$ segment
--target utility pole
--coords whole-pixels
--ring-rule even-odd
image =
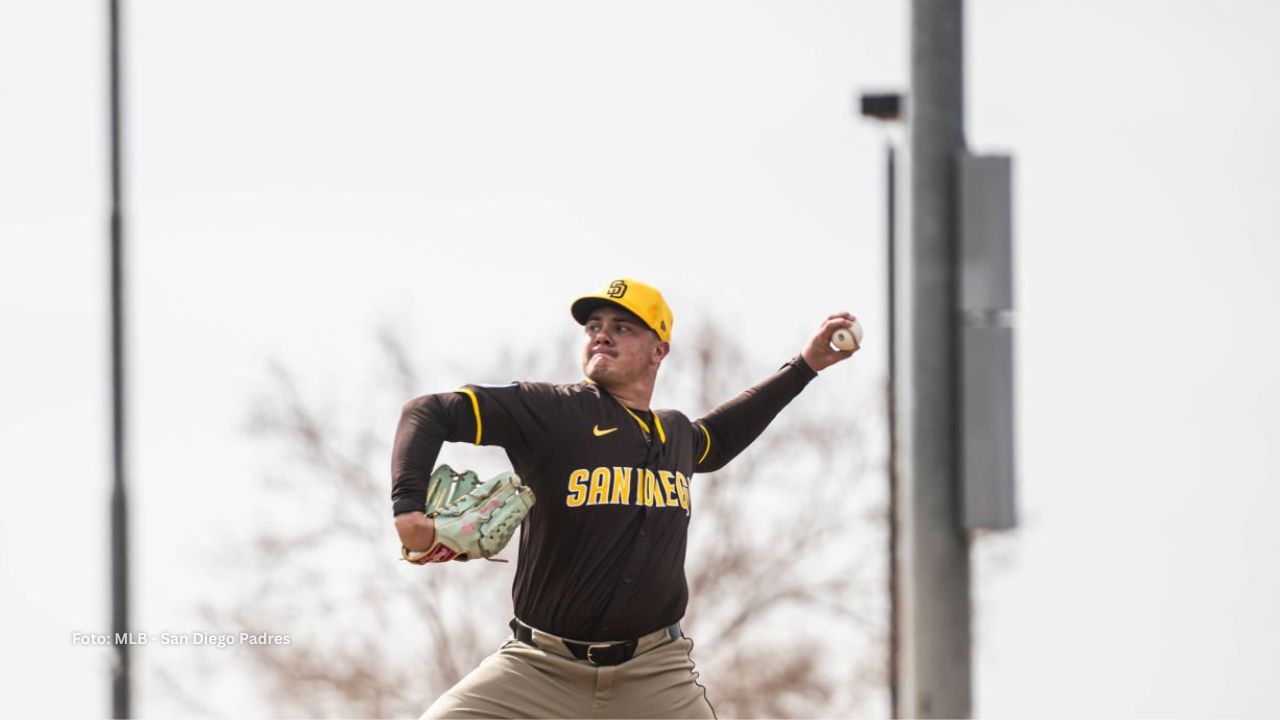
[[[896,347],[895,333],[899,322],[896,314],[897,222],[897,180],[898,150],[895,144],[894,135],[888,128],[902,122],[904,98],[901,93],[891,92],[862,93],[858,102],[861,116],[874,120],[885,128],[885,191],[886,195],[885,238],[886,251],[888,336],[886,346],[888,350],[887,363],[888,367],[887,408],[890,433],[888,471],[889,499],[889,529],[888,547],[890,572],[888,579],[890,639],[887,660],[891,708],[898,708],[899,628],[899,575],[894,570],[898,565],[897,556],[899,544],[897,516],[898,496],[896,427],[897,421],[895,390],[897,386],[895,351]]]
[[[960,388],[958,310],[958,249],[956,163],[965,146],[963,119],[963,0],[912,0],[909,132],[909,236],[897,278],[897,313],[901,323],[894,355],[897,377],[895,426],[899,485],[897,517],[899,545],[894,571],[899,574],[898,659],[895,717],[971,717],[970,559],[968,535],[961,517]]]
[[[114,718],[128,718],[131,714],[131,693],[129,651],[128,537],[125,462],[126,453],[124,284],[123,271],[123,238],[120,57],[120,31],[119,0],[109,0],[110,136],[111,207],[110,216],[112,403],[113,433],[112,453],[113,465],[113,482],[110,505],[112,574],[111,579],[111,609],[113,634],[112,691],[112,712]]]

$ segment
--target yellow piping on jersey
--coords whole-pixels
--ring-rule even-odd
[[[652,432],[647,424],[627,406],[618,400],[620,406],[639,424],[646,434]],[[665,444],[665,433],[656,411],[651,411],[654,419],[660,441]]]
[[[482,425],[478,399],[473,391],[469,388],[463,387],[455,391],[465,394],[470,398],[473,408],[476,424],[476,435],[474,444],[478,446],[481,444],[482,436]]]
[[[639,424],[646,434],[650,433],[651,430],[647,424],[627,406],[619,401],[619,403],[630,416]]]
[[[708,454],[710,449],[711,441],[708,431],[703,423],[697,423],[706,438],[706,446],[702,455],[698,460],[698,464],[701,464]]]

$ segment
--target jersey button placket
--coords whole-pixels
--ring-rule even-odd
[[[619,588],[610,602],[606,614],[620,604],[629,602],[632,595],[635,591],[635,581],[643,565],[642,558],[644,553],[638,548],[639,543],[633,543],[629,558],[626,563],[621,583],[626,590]],[[648,432],[632,419],[628,418],[643,442],[643,462],[637,469],[640,473],[640,482],[644,482],[644,470],[659,467],[662,449],[660,440],[654,433]],[[655,509],[650,507],[641,507],[642,525],[647,525],[653,521]],[[642,527],[637,533],[637,538],[647,538],[649,533],[647,527]],[[607,624],[601,626],[601,632],[607,632],[611,627]]]

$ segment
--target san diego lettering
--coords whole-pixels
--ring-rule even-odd
[[[682,472],[662,470],[655,472],[649,469],[616,466],[574,470],[570,475],[567,486],[566,505],[572,508],[600,505],[631,505],[664,508],[681,508],[689,515],[689,495],[688,480]]]

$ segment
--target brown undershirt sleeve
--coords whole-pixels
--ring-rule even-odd
[[[444,441],[474,441],[476,437],[476,417],[470,397],[457,392],[424,395],[409,402],[404,407],[395,436],[392,459],[392,485],[393,515],[415,511],[424,512],[427,484]]]
[[[710,444],[697,454],[701,457],[695,468],[696,472],[709,472],[720,469],[752,443],[787,404],[817,375],[800,356],[795,356],[770,377],[716,408],[695,423],[707,431],[703,441]]]

